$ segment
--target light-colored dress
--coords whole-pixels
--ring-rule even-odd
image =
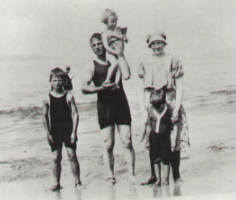
[[[146,57],[146,60],[141,63],[140,64],[138,73],[140,77],[143,77],[144,97],[144,106],[146,111],[150,104],[150,99],[151,89],[149,88],[155,89],[159,89],[165,86],[172,89],[176,90],[176,79],[181,78],[184,76],[183,66],[180,60],[170,55],[167,55],[163,57],[158,57],[152,54],[151,57]],[[189,131],[186,114],[186,113],[182,104],[179,111],[178,130],[179,140],[177,143],[178,147],[181,151],[181,157],[183,158],[189,156],[189,150],[190,144],[189,135]]]

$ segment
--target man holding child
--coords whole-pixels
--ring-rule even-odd
[[[115,141],[115,124],[116,126],[123,145],[125,152],[125,157],[128,165],[129,177],[130,181],[134,183],[135,177],[135,156],[132,142],[131,129],[131,117],[130,110],[124,89],[123,90],[122,80],[119,81],[119,87],[117,88],[114,83],[115,77],[115,72],[111,79],[111,84],[103,83],[106,79],[108,68],[118,64],[116,60],[117,59],[107,58],[105,49],[102,41],[102,37],[100,33],[94,33],[90,39],[90,45],[93,51],[96,56],[83,83],[82,90],[84,94],[88,94],[97,93],[97,102],[98,120],[102,135],[104,144],[104,151],[103,155],[104,163],[108,173],[107,181],[112,184],[116,184],[116,180],[114,174],[114,157],[113,152]]]

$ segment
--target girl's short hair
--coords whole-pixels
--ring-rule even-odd
[[[101,19],[102,23],[107,24],[107,23],[109,16],[113,15],[116,19],[117,20],[118,20],[118,16],[117,16],[116,12],[111,9],[105,9],[102,14],[102,15]]]
[[[64,81],[65,73],[61,68],[57,67],[53,69],[50,71],[50,76],[49,81],[51,82],[53,76],[63,78]]]

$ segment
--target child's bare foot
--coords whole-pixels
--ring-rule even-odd
[[[52,191],[58,191],[63,188],[61,186],[60,184],[55,184],[57,185],[53,185],[50,189]]]
[[[165,186],[168,186],[169,184],[169,180],[164,180],[161,184]]]
[[[157,180],[156,184],[159,188],[160,187],[162,183],[161,179],[159,180]]]
[[[173,181],[177,184],[183,182],[183,179],[179,178],[177,178],[177,179]]]
[[[116,181],[115,177],[108,177],[106,180],[108,184],[114,185],[116,182]]]
[[[131,184],[135,184],[136,182],[136,176],[134,175],[130,175],[129,178],[129,180]]]
[[[82,186],[82,182],[80,180],[75,182],[75,187],[79,187]]]

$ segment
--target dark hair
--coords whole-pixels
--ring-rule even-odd
[[[90,44],[91,44],[93,39],[95,38],[99,40],[102,40],[102,36],[101,33],[93,33],[89,40]]]
[[[50,71],[50,76],[49,81],[51,82],[53,76],[59,77],[63,78],[64,81],[65,72],[60,68],[58,67],[54,68]]]
[[[150,99],[150,103],[153,105],[157,103],[158,102],[160,102],[165,103],[166,99],[166,89],[167,88],[163,87],[159,89],[154,89],[151,93]]]
[[[172,88],[168,88],[166,91],[166,96],[170,97],[171,101],[172,100],[176,98],[176,91]]]

